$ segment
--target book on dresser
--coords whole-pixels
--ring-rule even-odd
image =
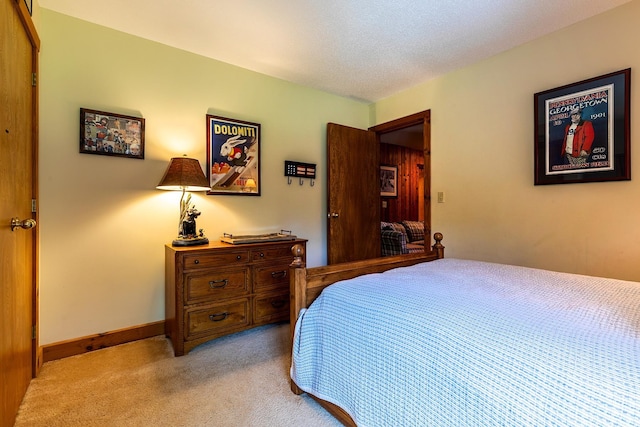
[[[165,332],[172,342],[175,356],[182,356],[200,344],[225,335],[265,324],[289,320],[289,266],[294,259],[290,249],[297,244],[306,245],[306,239],[294,240],[256,243],[237,245],[221,242],[212,242],[205,246],[183,247],[165,246]]]

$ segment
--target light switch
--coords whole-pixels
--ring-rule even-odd
[[[440,203],[444,203],[445,201],[445,197],[444,192],[438,192],[437,195],[437,202]]]

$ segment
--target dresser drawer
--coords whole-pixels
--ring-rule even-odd
[[[246,264],[249,260],[249,251],[245,249],[246,250],[239,250],[211,252],[206,252],[187,254],[183,256],[183,270],[189,270],[221,266],[222,267],[232,267],[235,265]]]
[[[187,334],[186,339],[195,338],[204,335],[211,335],[242,327],[246,327],[250,324],[249,311],[249,298],[243,299],[186,311],[185,319]]]
[[[293,259],[291,248],[294,244],[306,245],[306,239],[297,239],[293,241],[262,242],[243,245],[233,245],[222,242],[211,242],[205,246],[183,247],[165,246],[165,333],[171,339],[175,356],[182,356],[201,344],[213,339],[260,325],[288,320],[290,307],[289,294],[289,266]]]
[[[289,286],[289,264],[281,263],[283,264],[254,267],[254,285],[253,292],[276,289],[288,290]]]
[[[293,256],[291,252],[291,248],[295,243],[293,242],[289,244],[284,244],[280,246],[276,246],[266,247],[258,249],[253,249],[251,253],[251,257],[253,262],[266,261],[273,261],[279,258],[287,258],[290,264]]]
[[[244,296],[249,293],[250,276],[248,267],[240,267],[242,268],[230,269],[210,270],[205,272],[185,274],[184,299],[184,304],[190,304],[195,302],[213,300],[225,299]]]
[[[254,302],[254,323],[256,324],[273,322],[288,319],[290,301],[288,292],[284,293],[280,293],[267,295],[256,295]]]

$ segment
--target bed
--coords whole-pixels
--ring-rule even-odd
[[[296,394],[308,393],[347,426],[640,426],[640,283],[458,259],[445,259],[441,235],[437,233],[432,251],[415,256],[410,255],[306,269],[300,258],[301,248],[293,248],[298,257],[291,267],[292,362],[291,387]]]

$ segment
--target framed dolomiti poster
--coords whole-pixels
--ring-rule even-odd
[[[624,180],[630,180],[630,69],[627,69],[534,94],[535,150],[535,185]]]
[[[260,176],[260,124],[210,115],[207,115],[207,174],[211,188],[207,194],[216,195],[243,195],[260,196],[261,181]]]

